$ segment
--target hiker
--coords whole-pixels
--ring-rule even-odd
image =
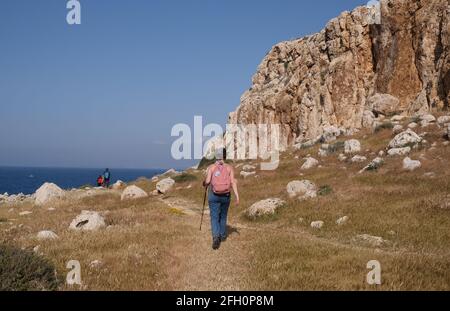
[[[103,186],[103,184],[104,180],[102,175],[99,175],[97,179],[97,186],[99,187]]]
[[[208,167],[206,178],[203,185],[208,188],[209,186],[208,196],[208,200],[210,211],[211,225],[213,241],[212,248],[216,251],[220,246],[221,242],[225,241],[227,237],[227,218],[231,197],[231,188],[236,196],[236,205],[239,205],[239,197],[237,185],[234,175],[233,167],[225,163],[226,157],[226,149],[220,149],[216,154],[216,163]]]
[[[110,169],[106,168],[103,174],[104,182],[103,180],[103,185],[107,188],[109,188],[111,175],[109,170]]]

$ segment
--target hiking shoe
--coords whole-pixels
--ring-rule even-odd
[[[220,239],[221,242],[225,242],[227,240],[227,236],[221,236]]]
[[[215,250],[219,249],[221,241],[220,238],[214,238],[213,241],[212,248]]]

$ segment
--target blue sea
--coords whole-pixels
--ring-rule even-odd
[[[44,182],[52,182],[65,189],[77,188],[86,184],[95,185],[97,177],[103,173],[104,169],[65,168],[30,168],[8,167],[0,167],[0,194],[6,193],[13,194],[23,193],[26,194],[33,194]],[[111,175],[111,184],[118,180],[126,182],[133,181],[141,177],[149,178],[162,173],[166,170],[158,169],[110,169]]]

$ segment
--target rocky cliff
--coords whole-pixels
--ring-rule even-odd
[[[449,50],[450,32],[449,14],[450,5],[448,0],[381,0],[378,7],[359,7],[351,12],[345,12],[329,22],[320,33],[275,45],[263,60],[253,78],[252,87],[243,94],[238,109],[229,115],[229,124],[281,124],[281,131],[287,145],[321,135],[325,126],[335,126],[344,130],[352,130],[371,126],[379,118],[394,114],[414,115],[429,111],[447,109],[449,104],[450,74],[450,54]],[[379,20],[372,18],[377,13],[381,14]]]

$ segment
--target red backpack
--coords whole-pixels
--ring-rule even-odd
[[[215,164],[211,167],[212,172],[211,179],[212,191],[216,194],[226,194],[231,192],[231,171],[222,163],[224,162],[219,162]]]

